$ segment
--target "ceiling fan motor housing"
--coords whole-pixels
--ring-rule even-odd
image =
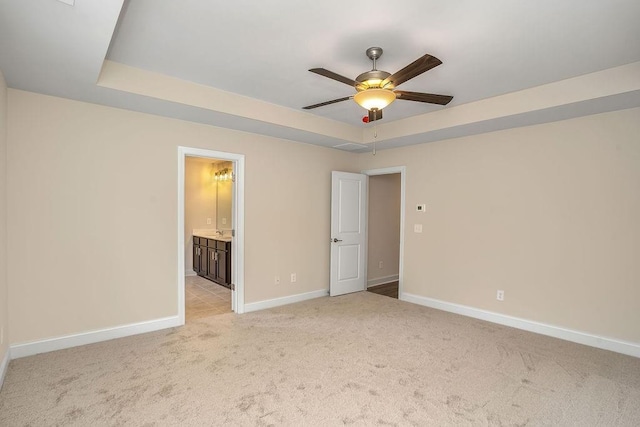
[[[357,83],[358,82],[363,84],[356,86],[356,90],[360,91],[365,90],[371,88],[380,88],[380,83],[392,74],[385,71],[379,70],[372,70],[361,74],[356,78]],[[384,89],[391,89],[392,87],[391,83],[385,85]]]

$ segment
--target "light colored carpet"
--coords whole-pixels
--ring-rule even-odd
[[[226,314],[192,323],[184,327],[75,348],[11,361],[0,399],[0,426],[101,425],[297,425],[511,425],[640,426],[640,359],[604,351],[422,307],[367,292],[332,298],[323,298],[245,315]]]

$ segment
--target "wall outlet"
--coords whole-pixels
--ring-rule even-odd
[[[293,283],[297,281],[296,273],[291,273],[291,283]]]
[[[499,301],[504,301],[504,290],[497,290],[496,300],[497,299]]]
[[[417,204],[416,207],[416,211],[419,212],[425,212],[426,210],[426,204]]]
[[[414,224],[414,232],[417,233],[422,233],[422,224]]]
[[[227,220],[226,218],[222,218],[222,224],[225,225],[227,224]]]
[[[207,218],[206,221],[207,225],[211,225],[212,224],[212,220],[211,218]]]
[[[280,276],[275,276],[274,280],[274,284],[277,285],[279,285],[281,281],[280,278]]]
[[[383,261],[379,261],[379,265],[378,268],[381,269],[383,268]]]

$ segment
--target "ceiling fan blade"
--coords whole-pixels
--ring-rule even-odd
[[[350,99],[352,97],[343,97],[345,98],[341,98],[328,101],[303,107],[303,109],[312,109],[340,102]]]
[[[427,103],[443,105],[447,105],[453,98],[453,96],[450,96],[434,94],[416,92],[404,91],[399,91],[397,90],[393,92],[396,94],[397,99],[404,100],[415,101]]]
[[[395,88],[404,82],[417,76],[443,63],[439,59],[428,54],[425,55],[388,77],[381,83],[380,87],[384,87],[391,82]]]
[[[354,80],[348,78],[323,68],[314,68],[309,70],[309,71],[331,79],[341,82],[350,86],[354,87],[360,84]]]

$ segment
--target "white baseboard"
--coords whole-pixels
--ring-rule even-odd
[[[278,298],[267,300],[251,303],[246,303],[244,306],[244,312],[246,313],[266,309],[303,301],[329,295],[329,290],[319,290],[306,293],[299,294]]]
[[[0,389],[1,391],[2,387],[6,373],[8,369],[9,362],[11,358],[11,349],[9,348],[8,347],[2,360],[2,362],[0,362]]]
[[[196,276],[197,274],[196,272],[192,270],[188,270],[185,274],[185,276]]]
[[[10,346],[10,350],[11,358],[14,359],[78,346],[145,333],[178,326],[182,326],[177,315],[164,318],[143,322],[98,330],[48,339],[16,344]]]
[[[598,348],[612,351],[640,358],[640,343],[629,342],[603,337],[560,327],[488,311],[407,293],[402,293],[399,299],[405,301],[441,310],[487,321],[565,340]]]
[[[367,280],[367,288],[396,281],[400,280],[399,279],[399,274],[394,274],[396,275],[393,275],[377,278]]]

